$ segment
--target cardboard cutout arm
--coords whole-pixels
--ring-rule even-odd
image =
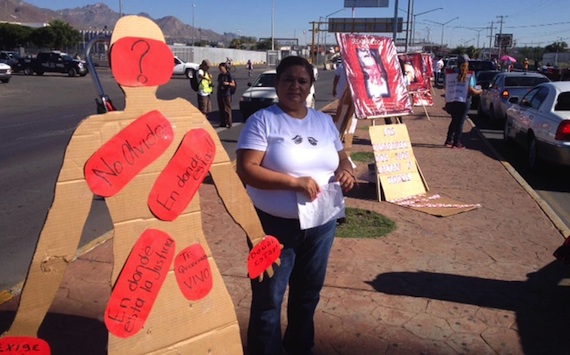
[[[247,193],[239,177],[231,164],[228,162],[226,163],[213,164],[210,169],[210,172],[218,193],[226,209],[235,221],[245,232],[253,247],[260,243],[266,237],[258,217]],[[273,267],[269,266],[266,270],[269,277],[273,277]],[[276,259],[275,263],[280,266],[280,259]],[[263,272],[258,279],[263,281]]]

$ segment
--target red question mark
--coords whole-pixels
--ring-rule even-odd
[[[136,41],[131,47],[131,51],[134,51],[135,47],[140,43],[144,43],[146,45],[146,49],[143,52],[139,59],[139,74],[137,77],[137,81],[140,83],[144,84],[148,82],[148,78],[144,75],[141,73],[143,72],[142,67],[142,63],[143,59],[147,54],[150,50],[150,44],[144,40],[140,40]]]

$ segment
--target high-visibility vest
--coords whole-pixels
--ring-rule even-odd
[[[204,93],[210,94],[213,92],[212,81],[212,76],[208,73],[200,69],[203,73],[202,80],[200,80],[199,87],[199,91],[203,92]]]

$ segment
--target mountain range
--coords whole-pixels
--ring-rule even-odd
[[[35,23],[47,23],[56,19],[62,20],[68,23],[77,30],[97,30],[112,29],[120,17],[120,14],[112,10],[105,3],[97,3],[75,8],[70,8],[53,11],[55,10],[40,8],[21,0],[0,0],[0,22],[5,22],[26,24]],[[136,15],[148,17],[156,22],[163,32],[168,43],[185,43],[190,42],[193,37],[196,40],[201,39],[210,42],[216,43],[220,42],[228,44],[233,39],[238,37],[238,34],[230,33],[219,34],[209,29],[195,28],[184,23],[174,16],[167,16],[162,18],[156,19],[145,13],[140,13]]]

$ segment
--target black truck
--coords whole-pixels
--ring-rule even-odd
[[[35,58],[29,57],[19,58],[18,62],[13,67],[13,71],[18,72],[23,71],[25,75],[32,75],[35,73],[38,75],[42,75],[47,72],[60,73],[64,73],[71,77],[73,77],[77,75],[84,76],[88,73],[88,70],[85,62],[78,59],[75,59],[71,56],[69,54],[57,51],[53,51],[49,52],[39,52]]]

